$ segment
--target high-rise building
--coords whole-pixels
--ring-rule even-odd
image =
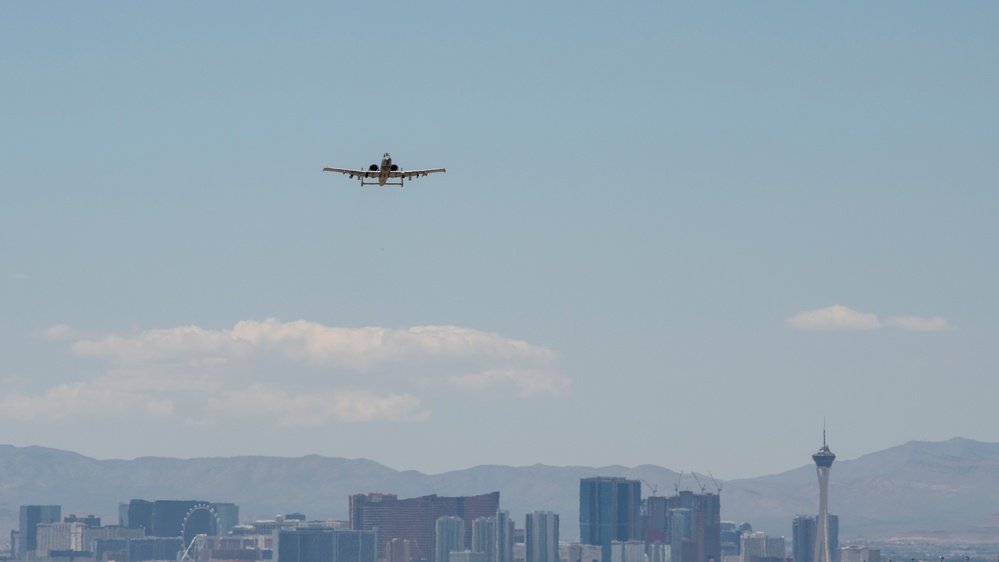
[[[119,508],[120,522],[121,525],[131,529],[144,529],[147,536],[152,534],[152,518],[153,502],[139,499],[133,499],[127,504],[120,504]]]
[[[671,562],[671,547],[667,544],[665,544],[660,541],[655,541],[646,545],[646,557],[648,562]]]
[[[330,529],[313,529],[301,528],[293,530],[281,530],[277,532],[277,543],[274,548],[277,562],[377,562],[377,531],[357,531]]]
[[[387,562],[410,562],[410,540],[395,538],[388,541],[386,547],[387,558],[386,559]]]
[[[515,528],[513,521],[510,519],[509,512],[505,510],[497,510],[496,515],[496,558],[497,562],[514,562],[513,552]]]
[[[752,531],[752,526],[748,523],[737,524],[734,522],[726,521],[720,523],[720,530],[721,545],[723,560],[725,556],[734,556],[740,554],[740,547],[741,535],[745,532]]]
[[[794,562],[814,562],[816,530],[816,518],[808,515],[798,515],[793,519],[792,526],[792,550]]]
[[[816,547],[817,516],[799,515],[793,519],[792,528],[793,545],[792,549],[794,562],[814,562]],[[838,516],[829,512],[827,516],[828,526],[828,540],[831,553],[836,553],[838,549]]]
[[[640,510],[641,506],[640,489],[640,481],[616,477],[594,477],[580,479],[580,507],[579,511],[580,539],[583,544],[601,545],[602,560],[606,562],[611,559],[611,541],[621,541],[640,540]]]
[[[636,540],[630,541],[612,541],[611,548],[612,554],[610,562],[646,562],[645,544],[644,541]]]
[[[217,532],[218,535],[226,535],[236,526],[240,524],[239,517],[239,506],[233,503],[221,502],[213,502],[211,506],[215,513],[217,518],[218,527]],[[300,516],[301,521],[305,519],[304,515],[300,514],[285,514],[285,519],[290,520]]]
[[[231,503],[214,503],[201,500],[162,500],[150,501],[133,498],[126,507],[120,505],[119,512],[121,524],[132,529],[145,529],[146,536],[159,537],[185,537],[185,546],[198,534],[206,534],[212,536],[226,533],[238,524],[238,506]]]
[[[525,562],[559,562],[559,516],[551,511],[537,511],[526,514],[525,527]]]
[[[676,508],[669,510],[668,527],[668,542],[670,546],[671,558],[674,562],[699,562],[696,553],[696,545],[693,540],[693,520],[691,510],[686,508]]]
[[[465,523],[462,518],[454,516],[442,516],[435,521],[435,562],[449,562],[449,556],[452,551],[457,552],[466,550],[465,545]]]
[[[839,562],[880,562],[881,558],[880,549],[856,546],[847,546],[838,550],[838,558]]]
[[[141,538],[145,536],[143,529],[130,529],[120,526],[106,526],[102,527],[84,527],[82,535],[82,540],[83,550],[91,552],[93,560],[102,560],[95,555],[94,543],[98,540],[108,540],[113,539],[120,540],[136,538]]]
[[[127,550],[126,559],[129,562],[145,562],[157,560],[173,560],[184,547],[182,538],[176,537],[144,537],[146,538],[130,539],[126,541],[126,546]]]
[[[839,548],[838,539],[839,520],[837,514],[829,513],[827,517],[828,525],[828,533],[827,535],[831,553],[837,552]]]
[[[783,537],[770,537],[761,532],[747,532],[742,535],[741,540],[741,552],[742,562],[782,562],[785,558],[785,543]]]
[[[472,521],[472,533],[471,550],[474,552],[484,553],[486,562],[497,562],[496,557],[496,517],[479,517]]]
[[[159,537],[174,537],[186,535],[185,528],[186,515],[196,506],[207,502],[192,500],[157,500],[153,502],[151,531],[147,528],[147,535]],[[206,522],[211,517],[199,514],[198,518],[199,523]],[[211,535],[216,534],[206,529],[199,532]],[[199,524],[199,529],[203,526]],[[185,545],[189,543],[185,540]]]
[[[71,551],[80,552],[85,550],[83,542],[83,532],[87,525],[80,522],[60,522],[56,523],[39,524],[36,530],[37,554],[42,557],[50,556],[50,551]]]
[[[40,524],[58,523],[61,519],[61,505],[29,505],[20,507],[19,520],[19,531],[17,537],[17,546],[15,556],[19,558],[23,558],[36,550],[38,546],[37,541],[37,529]]]
[[[668,514],[677,509],[685,509],[690,511],[690,535],[684,538],[690,543],[684,547],[684,552],[678,553],[674,546],[672,553],[672,562],[721,562],[721,537],[720,498],[719,494],[704,493],[696,494],[690,491],[680,491],[674,496],[667,498]],[[674,534],[670,531],[670,537]]]
[[[355,531],[343,529],[333,529],[330,531],[322,530],[333,534],[333,550],[334,556],[331,562],[377,562],[377,531]]]
[[[666,497],[654,495],[643,500],[643,511],[642,516],[643,538],[645,542],[650,544],[656,542],[667,543],[668,541],[666,534],[668,525],[667,521],[668,513],[668,503]]]
[[[602,562],[601,557],[601,545],[591,545],[579,543],[574,543],[567,546],[565,550],[565,562]],[[669,562],[667,561],[654,561],[657,562]]]
[[[88,527],[101,527],[101,518],[93,515],[79,516],[72,514],[71,515],[63,517],[63,523],[81,523]]]
[[[376,528],[381,539],[379,559],[386,559],[385,546],[392,538],[409,539],[411,558],[421,560],[435,560],[434,534],[436,520],[443,515],[461,517],[465,523],[465,542],[458,550],[469,549],[472,532],[472,521],[477,518],[495,516],[499,508],[499,491],[487,494],[461,497],[441,497],[433,495],[407,499],[398,499],[397,495],[376,493],[351,495],[349,499],[350,511],[350,528],[354,530],[372,530]]]
[[[830,469],[836,457],[830,450],[826,442],[825,430],[823,430],[823,445],[812,457],[816,465],[819,487],[819,512],[816,527],[815,552],[813,562],[833,562],[831,555],[832,551],[829,539],[828,496],[828,484]]]

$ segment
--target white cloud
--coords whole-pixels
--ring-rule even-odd
[[[862,313],[840,305],[801,312],[787,320],[788,324],[797,329],[816,330],[870,330],[880,328],[881,324],[876,315],[867,313]]]
[[[884,326],[910,331],[931,332],[946,330],[949,326],[947,321],[941,317],[897,316],[888,317],[883,325],[875,314],[863,313],[841,306],[837,305],[824,308],[802,312],[787,320],[788,324],[797,329],[820,330],[869,330],[878,329]]]
[[[78,355],[100,357],[125,362],[144,362],[174,360],[195,357],[242,357],[254,352],[277,354],[292,360],[322,365],[336,365],[359,371],[363,371],[391,362],[424,362],[436,360],[483,359],[507,360],[514,359],[549,364],[555,362],[556,354],[548,349],[486,332],[452,326],[422,326],[405,329],[393,329],[376,327],[356,328],[338,328],[307,321],[283,322],[273,318],[263,321],[240,321],[232,330],[207,330],[193,326],[148,331],[130,337],[110,336],[94,341],[78,341],[72,348]]]
[[[158,399],[120,389],[105,387],[84,382],[75,382],[55,386],[40,395],[31,396],[17,392],[5,393],[0,399],[0,413],[5,418],[23,421],[63,421],[87,417],[117,417],[131,415],[139,415],[149,417],[162,417],[170,414],[172,410],[172,402],[168,399]]]
[[[0,391],[0,417],[24,420],[62,420],[109,416],[172,416],[193,425],[209,425],[235,419],[258,419],[280,426],[306,427],[379,420],[410,422],[426,420],[431,414],[422,404],[418,393],[430,387],[446,386],[466,392],[503,393],[520,397],[557,396],[567,392],[570,380],[556,370],[557,355],[550,349],[496,334],[454,326],[421,326],[405,329],[332,327],[308,321],[285,322],[270,320],[238,322],[232,329],[215,330],[186,326],[90,339],[76,339],[69,347],[75,355],[108,361],[106,370],[83,380],[59,385],[34,395]],[[44,338],[71,339],[77,333],[64,324],[43,331]]]
[[[40,335],[41,339],[53,340],[67,340],[77,337],[77,332],[69,326],[65,324],[59,324],[43,330]]]
[[[569,384],[568,378],[553,372],[508,370],[497,369],[471,374],[454,376],[445,381],[451,386],[458,388],[480,391],[494,389],[513,388],[519,396],[526,397],[542,394],[559,395],[563,394],[568,390]]]
[[[894,316],[886,319],[885,324],[888,326],[910,331],[931,332],[946,330],[949,326],[946,320],[941,317],[936,317],[926,318],[915,316]]]
[[[331,392],[320,394],[290,394],[281,390],[256,384],[247,388],[229,391],[209,401],[210,409],[222,411],[235,418],[269,417],[276,420],[277,425],[287,427],[291,426],[300,427],[322,426],[334,422],[360,422],[381,420],[398,421],[423,421],[429,417],[429,413],[420,409],[420,401],[416,396],[395,394],[386,396],[378,396],[365,392]]]
[[[247,350],[249,344],[233,339],[231,332],[206,330],[196,326],[185,326],[176,328],[151,330],[129,337],[111,335],[99,340],[81,340],[72,345],[73,352],[81,356],[102,357],[123,362],[147,362],[184,359],[190,357],[222,355],[243,355]]]

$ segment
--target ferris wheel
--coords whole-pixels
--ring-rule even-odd
[[[197,503],[188,510],[184,517],[181,528],[181,534],[186,552],[194,543],[196,538],[200,536],[211,536],[218,535],[222,525],[220,517],[212,505],[208,503]]]

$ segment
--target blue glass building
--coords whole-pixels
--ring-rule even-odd
[[[640,481],[616,477],[593,477],[580,479],[580,503],[579,514],[581,544],[601,545],[602,559],[608,562],[611,558],[611,541],[640,540],[640,510],[641,506]]]

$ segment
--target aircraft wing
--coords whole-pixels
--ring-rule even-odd
[[[442,173],[446,171],[444,168],[435,168],[437,169],[415,170],[396,171],[388,173],[390,178],[400,178],[411,179],[419,177],[424,177],[432,173]]]
[[[372,177],[377,177],[379,172],[372,172],[365,170],[356,170],[325,167],[322,171],[336,172],[353,177],[363,177],[367,178]]]

